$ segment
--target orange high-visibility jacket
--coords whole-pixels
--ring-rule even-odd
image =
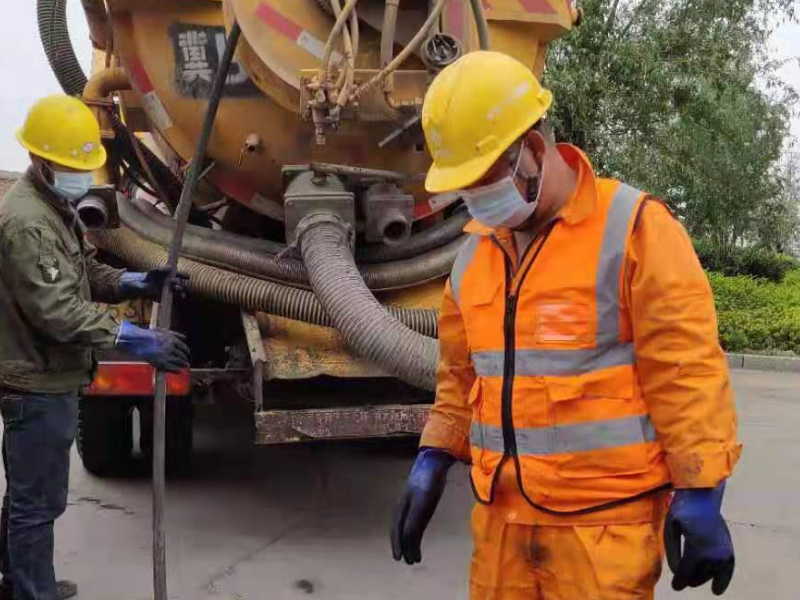
[[[436,401],[420,445],[443,448],[472,464],[471,479],[477,500],[491,503],[496,475],[505,461],[513,461],[521,494],[532,506],[562,514],[595,509],[634,499],[665,487],[712,487],[730,474],[740,454],[726,359],[718,343],[712,292],[685,231],[661,203],[618,181],[596,178],[586,157],[575,147],[561,144],[558,151],[579,172],[577,189],[552,225],[545,228],[518,262],[509,230],[488,230],[472,224],[445,291],[439,326],[441,350]]]

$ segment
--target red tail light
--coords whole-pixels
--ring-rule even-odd
[[[93,381],[84,391],[84,395],[119,396],[154,396],[155,369],[147,363],[119,362],[100,362]],[[186,369],[177,374],[167,373],[167,394],[173,396],[185,396],[190,394],[190,371]]]

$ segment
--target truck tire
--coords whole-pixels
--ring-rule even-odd
[[[166,422],[166,473],[172,476],[180,476],[189,474],[192,466],[194,409],[191,397],[169,397],[167,401]],[[141,415],[141,450],[150,467],[152,463],[153,426],[152,398],[148,398],[141,403],[139,407]]]
[[[133,472],[132,452],[133,440],[132,406],[129,400],[116,397],[89,396],[80,398],[76,442],[78,452],[87,471],[99,477],[114,477],[128,475]]]

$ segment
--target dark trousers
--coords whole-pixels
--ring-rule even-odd
[[[56,600],[56,587],[53,561],[54,541],[54,520],[64,512],[67,503],[70,451],[77,429],[78,398],[76,394],[34,394],[14,392],[0,389],[0,405],[4,426],[2,451],[5,469],[6,483],[0,526],[0,567],[5,581],[14,587],[14,600]]]

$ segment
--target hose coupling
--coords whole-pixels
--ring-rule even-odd
[[[323,224],[331,224],[336,226],[335,230],[341,234],[341,242],[353,249],[355,242],[355,231],[351,224],[347,222],[338,215],[329,211],[322,211],[311,213],[302,218],[295,228],[295,234],[296,246],[299,250],[302,245],[303,237],[307,232],[316,227]]]

